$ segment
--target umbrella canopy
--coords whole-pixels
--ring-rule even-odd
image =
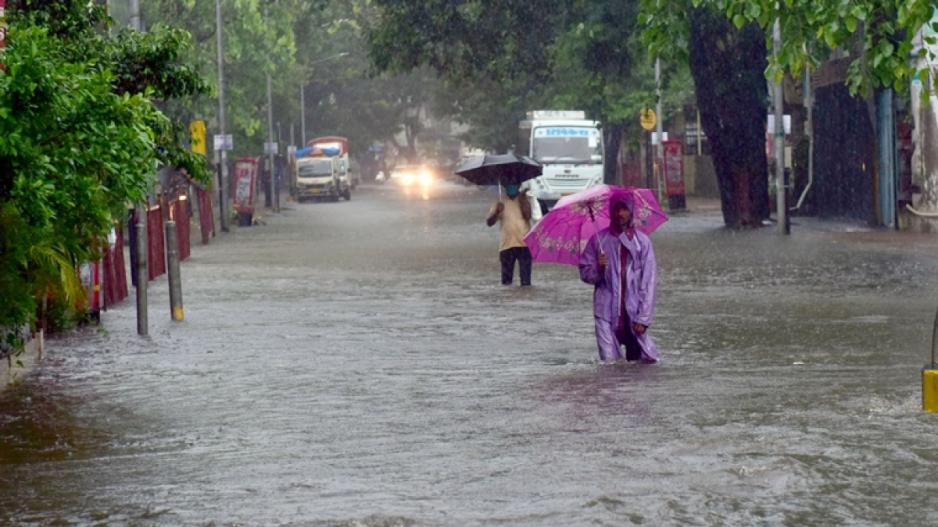
[[[607,185],[599,185],[562,198],[551,211],[540,220],[524,239],[535,261],[557,263],[578,266],[580,255],[591,237],[596,233],[610,225],[610,201],[617,197],[624,197],[633,203],[633,224],[635,228],[649,235],[668,219],[650,189],[627,187],[618,187]]]
[[[476,156],[469,159],[457,168],[455,173],[478,185],[517,185],[527,180],[540,176],[542,172],[541,165],[529,157],[508,154]]]

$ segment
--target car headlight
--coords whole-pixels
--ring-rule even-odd
[[[420,185],[426,187],[432,185],[433,181],[432,175],[428,172],[421,172],[418,177],[418,182],[419,180]]]
[[[410,173],[407,173],[402,175],[401,180],[402,184],[406,186],[411,186],[414,182],[414,175]]]

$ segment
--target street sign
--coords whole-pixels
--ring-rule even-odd
[[[216,133],[213,137],[214,141],[214,150],[222,150],[229,151],[233,150],[233,136],[230,134],[221,135]]]
[[[641,109],[640,116],[640,123],[643,129],[650,131],[654,129],[657,123],[657,118],[656,114],[654,110],[649,108]]]
[[[276,141],[271,143],[264,143],[264,155],[277,154],[278,152],[278,144]]]
[[[191,148],[192,152],[204,155],[206,155],[206,129],[205,122],[201,120],[196,120],[191,122],[189,126],[191,142]]]

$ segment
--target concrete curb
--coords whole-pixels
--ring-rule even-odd
[[[0,391],[2,391],[12,384],[22,379],[32,371],[42,360],[44,348],[44,336],[41,331],[36,334],[26,343],[24,351],[18,355],[7,357],[0,360]]]

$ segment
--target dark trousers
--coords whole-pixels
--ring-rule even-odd
[[[510,285],[513,279],[514,269],[516,259],[519,263],[520,269],[520,278],[522,287],[531,285],[531,278],[532,256],[528,247],[514,247],[500,251],[499,256],[501,264],[502,285]]]
[[[641,346],[631,328],[632,324],[628,315],[623,313],[615,333],[617,339],[620,345],[626,346],[626,361],[636,361],[641,359]]]

